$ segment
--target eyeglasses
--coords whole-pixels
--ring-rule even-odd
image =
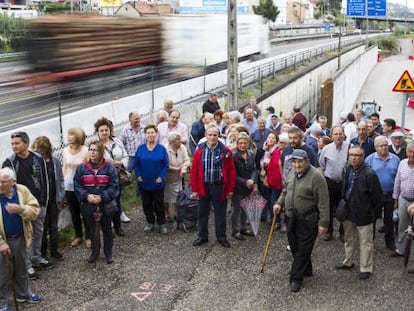
[[[5,181],[0,180],[0,184],[6,184],[11,182],[13,180],[11,179],[7,180],[3,180]]]

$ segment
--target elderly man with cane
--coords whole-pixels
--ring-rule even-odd
[[[312,276],[312,268],[311,255],[318,232],[322,235],[327,232],[329,221],[329,195],[327,185],[324,178],[317,169],[310,164],[308,155],[306,151],[301,149],[295,149],[292,154],[291,159],[293,168],[289,173],[285,187],[277,201],[273,207],[275,213],[279,213],[282,207],[284,207],[288,218],[288,238],[294,260],[291,267],[290,276],[290,290],[293,292],[299,292],[304,276]]]
[[[40,296],[31,292],[29,288],[29,284],[28,273],[26,268],[27,248],[30,244],[32,231],[31,222],[39,215],[40,207],[38,202],[28,189],[27,187],[16,183],[16,177],[14,171],[9,168],[2,168],[0,171],[0,200],[1,204],[0,217],[0,311],[8,311],[8,300],[10,295],[9,288],[9,281],[11,282],[14,292],[15,302],[19,302],[39,303],[41,300]],[[8,280],[10,268],[13,271],[11,280]]]

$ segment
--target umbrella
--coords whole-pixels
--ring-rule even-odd
[[[406,246],[404,254],[404,267],[407,267],[410,255],[411,247],[412,240],[414,239],[413,222],[413,216],[411,216],[410,219],[409,225],[406,231],[405,231],[407,235],[407,239]]]
[[[240,203],[242,208],[246,214],[251,226],[253,232],[255,236],[257,235],[259,227],[260,222],[260,218],[264,207],[265,207],[267,201],[260,195],[255,192],[252,192],[249,196],[243,199],[242,199]]]

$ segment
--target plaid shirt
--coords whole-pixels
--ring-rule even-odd
[[[141,124],[138,130],[139,131],[137,131],[130,126],[125,127],[122,131],[119,137],[126,149],[128,156],[133,157],[134,157],[138,146],[144,143],[145,143],[145,135],[144,130],[145,126]]]
[[[400,162],[397,174],[394,183],[393,199],[398,199],[400,195],[404,198],[409,199],[414,199],[414,168],[410,168],[408,164],[408,159],[405,159]]]
[[[219,143],[212,148],[208,147],[206,143],[205,147],[202,153],[202,164],[204,175],[204,182],[210,184],[216,184],[222,182],[222,171],[221,173],[223,163],[222,158],[223,152],[220,147]]]

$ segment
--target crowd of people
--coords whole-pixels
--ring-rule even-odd
[[[290,273],[290,289],[295,292],[299,291],[304,277],[312,275],[311,253],[318,233],[325,242],[334,239],[335,212],[342,199],[346,202],[347,215],[339,224],[339,238],[344,244],[344,261],[334,267],[340,271],[354,268],[354,250],[358,242],[360,247],[360,279],[368,279],[373,272],[374,260],[373,240],[376,232],[383,232],[386,247],[390,250],[390,256],[403,256],[406,251],[406,229],[414,212],[414,142],[405,139],[405,134],[397,130],[395,121],[389,118],[380,123],[380,116],[376,112],[368,118],[361,109],[355,113],[341,114],[341,123],[328,127],[329,119],[321,114],[311,125],[297,106],[291,114],[277,115],[273,107],[266,108],[263,114],[253,97],[243,111],[222,111],[215,94],[211,94],[202,107],[202,116],[188,127],[180,119],[180,113],[169,100],[165,102],[164,109],[157,113],[157,123],[144,125],[139,112],[130,112],[128,125],[115,136],[113,123],[104,116],[94,123],[96,138],[85,147],[86,136],[82,128],[70,128],[67,133],[67,142],[60,159],[53,154],[53,146],[46,136],[36,137],[31,146],[28,134],[21,130],[11,135],[12,154],[4,160],[0,174],[1,217],[0,222],[0,271],[2,282],[0,289],[0,310],[8,310],[7,263],[14,261],[16,292],[19,302],[40,302],[40,296],[30,291],[28,280],[39,278],[38,270],[51,268],[64,257],[58,250],[58,215],[61,208],[69,208],[74,231],[71,247],[83,246],[92,250],[87,262],[95,264],[100,254],[99,230],[103,231],[103,251],[107,264],[113,263],[113,232],[121,238],[128,234],[121,224],[130,221],[121,204],[122,193],[125,186],[122,174],[133,174],[136,184],[136,195],[141,197],[145,221],[143,231],[148,234],[156,229],[163,235],[168,235],[168,223],[177,221],[176,198],[185,183],[185,176],[188,172],[193,200],[199,200],[197,218],[197,236],[192,245],[196,247],[209,242],[208,224],[210,211],[214,213],[216,241],[226,249],[231,246],[227,238],[227,201],[231,202],[231,234],[234,239],[244,240],[253,233],[241,204],[242,200],[257,190],[267,201],[260,220],[271,224],[274,217],[276,221],[275,229],[287,234],[293,261]],[[378,218],[383,218],[383,227],[375,228]],[[397,211],[399,215],[398,224],[393,217]]]

